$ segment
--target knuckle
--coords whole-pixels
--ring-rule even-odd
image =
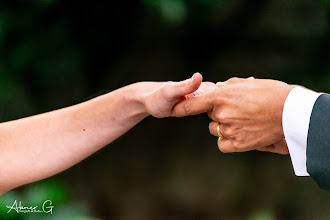
[[[229,120],[229,115],[226,113],[222,111],[221,112],[217,112],[215,116],[218,121],[223,124],[227,124]]]
[[[227,108],[231,106],[232,105],[231,100],[231,95],[226,93],[228,92],[224,89],[221,91],[223,91],[222,93],[217,95],[218,96],[215,96],[214,100],[214,104],[217,106],[219,106]]]
[[[236,83],[242,81],[242,79],[237,77],[233,77],[229,79],[226,81],[229,85],[230,84]]]
[[[221,112],[217,112],[215,115],[216,119],[221,122],[222,122],[222,120],[224,117],[223,113]]]
[[[184,113],[189,115],[190,114],[192,113],[192,107],[190,102],[188,101],[187,101],[183,103],[183,111]]]
[[[223,126],[223,130],[222,131],[223,135],[229,138],[234,139],[235,139],[237,133],[236,129],[231,126]]]
[[[238,79],[238,77],[233,77],[229,79],[225,82],[232,83],[233,83],[237,81]]]
[[[233,77],[228,80],[229,81],[236,81],[240,78],[236,77]]]
[[[226,102],[226,94],[222,93],[220,94],[222,95],[218,94],[215,98],[215,101],[216,103],[222,105],[220,104],[225,104]]]
[[[175,106],[173,110],[173,115],[176,117],[183,117],[183,115],[180,110],[180,107],[179,106]]]
[[[237,141],[233,141],[233,147],[235,150],[237,152],[242,150],[242,143],[241,142],[236,140]]]

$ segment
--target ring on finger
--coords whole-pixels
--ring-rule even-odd
[[[217,132],[220,138],[224,139],[228,139],[221,133],[220,129],[220,125],[222,124],[218,123],[217,128]]]

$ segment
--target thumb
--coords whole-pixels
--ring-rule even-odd
[[[168,93],[169,91],[171,97],[175,98],[179,98],[194,92],[195,91],[199,88],[202,82],[203,78],[201,74],[199,73],[195,73],[191,78],[183,81],[177,82],[173,82],[168,90]]]

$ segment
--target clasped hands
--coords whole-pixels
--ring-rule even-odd
[[[236,78],[232,78],[224,82],[219,82],[215,84],[210,82],[202,82],[202,76],[197,72],[191,79],[180,82],[167,82],[158,89],[149,94],[149,101],[145,103],[148,112],[155,117],[164,117],[173,116],[180,117],[194,115],[202,113],[207,113],[211,120],[209,127],[210,133],[219,137],[218,146],[221,151],[225,153],[234,152],[240,152],[254,150],[267,151],[282,154],[289,154],[283,133],[282,122],[282,113],[285,100],[293,86],[280,81],[264,79],[255,79],[252,77],[246,79]],[[220,137],[217,129],[220,131],[224,138]],[[157,102],[157,108],[151,105],[156,105]]]

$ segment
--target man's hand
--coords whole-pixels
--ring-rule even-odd
[[[160,118],[174,116],[173,111],[174,106],[181,101],[185,99],[193,97],[204,94],[218,87],[214,83],[208,82],[202,82],[203,79],[200,73],[196,73],[189,79],[183,81],[177,82],[146,82],[138,83],[139,87],[143,87],[143,93],[147,93],[145,94],[143,102],[147,113],[155,117]]]
[[[209,129],[212,134],[218,136],[217,126],[220,122],[220,132],[226,139],[219,138],[218,143],[219,149],[223,152],[239,152],[253,150],[257,150],[274,152],[287,155],[288,151],[285,141],[282,126],[282,116],[283,106],[287,96],[293,87],[285,83],[275,80],[253,79],[254,78],[244,79],[233,78],[225,82],[217,83],[218,88],[211,91],[205,94],[187,99],[181,102],[174,107],[174,114],[179,117],[207,112],[209,117],[214,121],[210,123]]]

